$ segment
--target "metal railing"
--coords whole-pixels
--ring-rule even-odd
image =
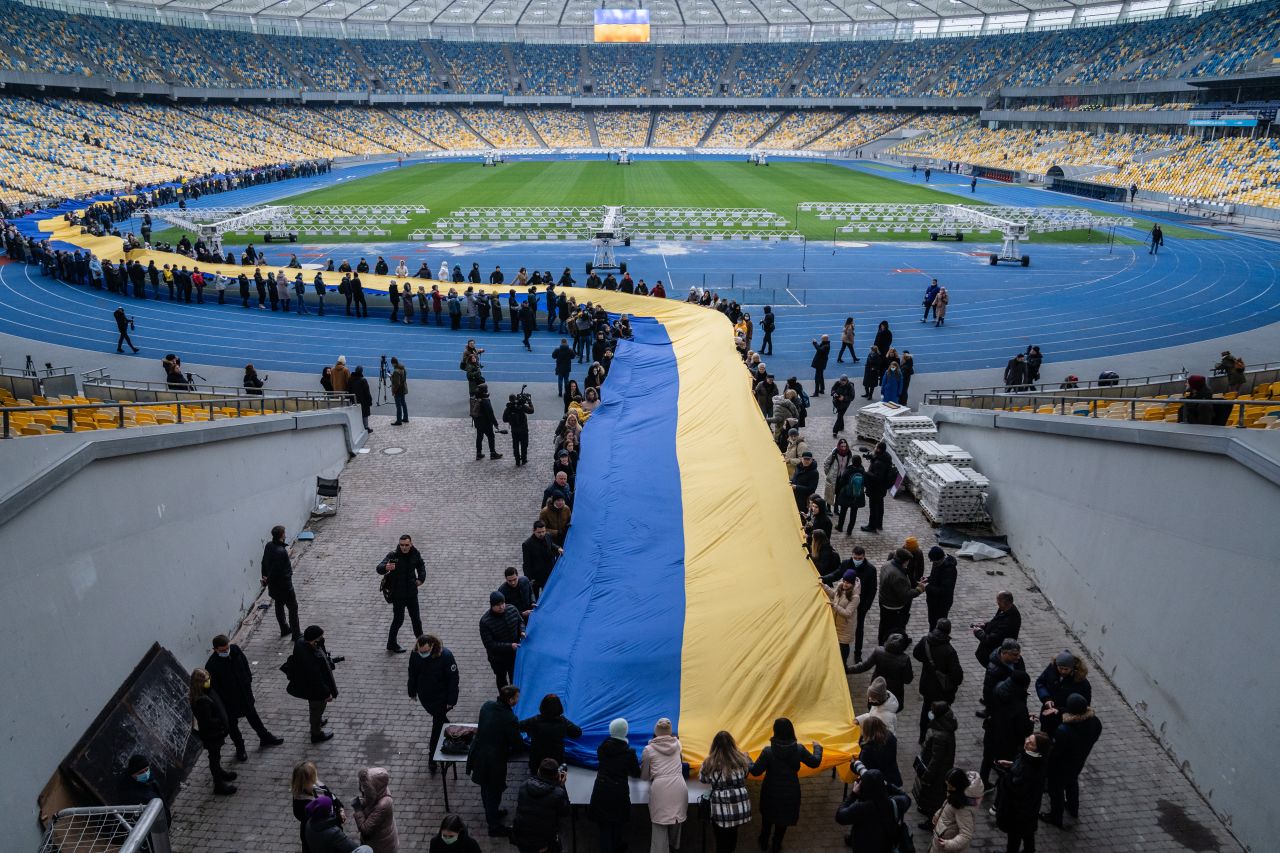
[[[145,805],[83,807],[63,809],[54,815],[42,841],[39,853],[99,853],[106,850],[115,850],[119,853],[171,853],[164,803],[159,799],[153,799]]]
[[[86,410],[114,412],[115,428],[135,428],[141,424],[125,422],[125,410],[174,407],[175,423],[180,424],[192,421],[183,408],[208,408],[208,422],[217,419],[216,414],[223,414],[223,418],[230,418],[221,410],[234,407],[237,418],[247,412],[258,415],[294,413],[319,409],[343,408],[354,404],[353,399],[345,395],[332,395],[322,399],[257,395],[176,401],[149,402],[119,401],[83,404],[81,403],[15,407],[0,407],[0,438],[7,439],[15,437],[12,430],[12,415],[42,412],[65,413],[66,424],[52,426],[54,432],[73,432],[75,427],[74,412]]]
[[[1167,383],[1184,383],[1190,371],[1138,377],[1126,377],[1109,380],[1098,379],[1055,382],[1039,382],[1038,390],[1010,391],[1007,385],[992,386],[958,389],[941,389],[925,392],[925,404],[967,406],[964,400],[971,398],[996,396],[1014,400],[1050,390],[1061,392],[1083,392],[1092,390],[1115,389],[1113,400],[1122,395],[1122,389],[1146,385],[1157,385]],[[1249,367],[1246,371],[1246,386],[1252,387],[1263,378],[1263,373],[1280,372],[1280,362],[1269,362]],[[1223,377],[1216,367],[1206,375],[1210,380]]]
[[[185,383],[180,386],[174,386],[164,381],[130,380],[112,379],[108,376],[100,378],[90,378],[89,374],[82,374],[82,383],[87,393],[90,388],[96,389],[129,391],[153,394],[167,393],[174,394],[190,394],[202,396],[258,396],[257,394],[249,395],[244,385],[225,385],[209,383]],[[261,388],[262,396],[325,400],[331,398],[342,398],[348,395],[320,390],[286,389],[275,389]]]
[[[1087,417],[1109,419],[1110,406],[1120,404],[1127,414],[1126,421],[1145,421],[1138,406],[1159,406],[1208,405],[1215,409],[1214,423],[1225,426],[1231,415],[1230,410],[1235,408],[1237,416],[1236,428],[1247,428],[1245,413],[1249,407],[1280,408],[1280,400],[1241,400],[1139,397],[1119,399],[1110,397],[1031,393],[979,395],[968,398],[965,407],[980,409],[1009,411],[1004,407],[1010,405],[1028,406],[1033,410],[1022,414],[1042,414],[1058,416],[1081,416],[1082,403],[1087,409]],[[929,405],[958,405],[929,399],[940,392],[929,392],[924,402]],[[1038,411],[1049,406],[1055,411],[1049,412]],[[1163,418],[1151,422],[1163,422]]]

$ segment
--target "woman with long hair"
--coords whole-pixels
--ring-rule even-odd
[[[463,820],[459,815],[451,813],[445,816],[436,835],[432,837],[430,842],[429,853],[482,853],[478,842],[470,836]]]
[[[544,696],[540,703],[538,714],[520,722],[520,730],[531,737],[528,762],[531,775],[537,775],[543,759],[550,758],[555,760],[557,766],[565,763],[565,739],[582,737],[582,729],[568,719],[561,699],[554,692]]]
[[[749,793],[746,787],[746,778],[750,763],[749,757],[739,750],[731,734],[722,730],[714,736],[708,755],[700,769],[699,780],[711,788],[709,795],[712,828],[717,853],[733,853],[737,845],[738,827],[749,823],[753,817]]]
[[[210,675],[205,669],[194,669],[190,676],[189,697],[197,734],[207,753],[210,770],[213,778],[215,794],[228,795],[236,793],[237,787],[228,783],[236,779],[237,773],[222,769],[220,751],[229,734],[229,719],[221,699],[211,690],[212,684]]]
[[[580,401],[583,399],[583,393],[576,379],[569,379],[563,398],[564,410],[567,413],[570,404],[576,399]]]
[[[748,771],[749,776],[765,776],[761,789],[760,807],[762,822],[758,842],[761,849],[780,853],[786,829],[799,823],[801,792],[799,782],[799,770],[802,765],[815,769],[820,766],[823,752],[821,744],[813,741],[811,751],[797,742],[794,726],[790,719],[781,716],[775,720],[770,745],[764,749]]]
[[[855,338],[855,319],[851,316],[846,318],[841,333],[841,345],[837,359],[838,363],[843,363],[843,356],[847,349],[855,364],[859,361],[854,348]]]
[[[944,803],[928,822],[921,823],[922,827],[930,829],[932,833],[929,853],[964,853],[968,850],[975,831],[975,807],[982,797],[984,790],[980,776],[976,771],[966,771],[957,767],[951,769],[946,776],[946,797]]]
[[[303,853],[311,853],[306,838],[305,830],[308,817],[306,807],[311,801],[320,796],[330,797],[334,804],[334,812],[338,815],[339,823],[344,822],[346,817],[345,810],[341,803],[327,786],[319,780],[317,766],[312,761],[303,761],[296,765],[292,772],[290,787],[293,813],[298,822]]]

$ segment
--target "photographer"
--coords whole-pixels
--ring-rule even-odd
[[[391,357],[390,362],[392,368],[390,380],[390,385],[396,412],[396,418],[392,425],[400,425],[407,423],[409,419],[406,400],[407,396],[407,372],[405,368],[396,357]]]
[[[522,386],[520,393],[510,395],[503,415],[502,421],[510,426],[515,462],[517,467],[527,464],[527,455],[529,440],[529,434],[528,415],[534,413],[534,407],[530,396],[525,390],[526,386]]]
[[[123,353],[123,344],[127,343],[135,354],[139,352],[139,348],[136,347],[129,336],[129,331],[135,328],[134,320],[128,317],[122,307],[117,307],[113,314],[119,334],[117,345],[117,353]]]
[[[501,459],[503,455],[496,451],[494,429],[498,424],[489,395],[487,385],[482,382],[476,386],[470,399],[469,410],[476,433],[476,461],[485,458],[482,450],[484,439],[488,438],[489,458],[493,460]]]
[[[263,379],[259,378],[253,365],[250,363],[245,366],[243,381],[243,385],[246,395],[262,396],[262,389],[265,383]]]
[[[323,728],[325,705],[337,697],[338,693],[333,673],[336,663],[342,658],[332,658],[325,648],[323,629],[315,624],[306,628],[301,639],[296,642],[292,654],[283,667],[288,678],[287,693],[308,702],[311,741],[316,744],[333,738],[333,733]]]

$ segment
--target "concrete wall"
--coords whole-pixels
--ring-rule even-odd
[[[1275,602],[1280,599],[1274,532],[1280,505],[1280,435],[1210,428],[1135,424],[938,409],[940,440],[962,445],[992,482],[991,512],[1023,564],[1031,569],[1045,595],[1234,833],[1254,850],[1274,850],[1280,819],[1274,807],[1275,704],[1280,695],[1274,680]]]
[[[185,666],[202,665],[214,634],[232,631],[258,594],[260,553],[274,523],[285,524],[292,538],[309,516],[317,475],[335,476],[349,457],[351,439],[362,434],[351,410],[206,424],[11,440],[0,444],[0,483],[13,489],[0,498],[0,682],[5,686],[0,725],[5,734],[0,750],[0,815],[6,828],[5,850],[34,850],[38,848],[37,793],[153,641],[170,649]]]

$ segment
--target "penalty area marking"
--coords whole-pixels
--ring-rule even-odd
[[[436,249],[449,249],[458,248],[461,244],[457,242],[449,242],[433,242],[427,244],[427,248]]]

